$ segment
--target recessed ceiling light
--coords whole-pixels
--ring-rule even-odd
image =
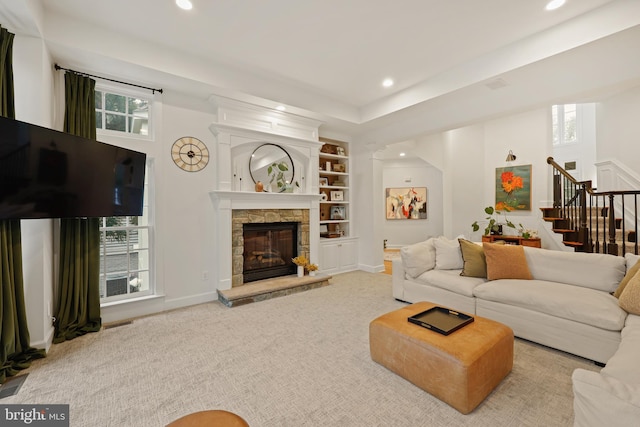
[[[190,0],[176,0],[176,3],[179,8],[186,10],[191,10],[193,6]]]
[[[276,110],[281,111],[285,111],[286,109],[286,107],[282,105],[278,105],[276,108]]]
[[[403,157],[407,154],[403,152],[399,153],[400,158],[401,157]]]
[[[548,10],[548,11],[557,9],[564,5],[566,0],[552,0],[546,5],[545,9]]]
[[[382,83],[383,87],[390,87],[394,85],[394,83],[393,79],[389,78],[386,78]]]

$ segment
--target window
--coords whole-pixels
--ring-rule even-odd
[[[102,303],[109,302],[152,294],[154,289],[151,285],[151,248],[150,239],[151,229],[147,220],[147,214],[140,217],[127,216],[123,217],[103,217],[100,229],[100,297]]]
[[[151,124],[150,121],[152,100],[149,98],[123,93],[116,93],[110,89],[100,88],[96,88],[95,93],[96,123],[96,127],[98,131],[117,132],[148,137]]]
[[[148,164],[145,177],[143,216],[101,217],[100,238],[100,303],[108,303],[155,294],[155,287],[153,283],[153,227],[150,218],[149,182],[151,169]],[[133,136],[149,139],[153,136],[151,124],[153,97],[144,98],[146,94],[101,85],[96,87],[95,95],[96,109],[96,129],[100,134],[101,141],[118,145],[133,145],[128,137]]]
[[[563,105],[556,105],[552,106],[552,118],[553,140],[553,145],[565,144],[577,142],[577,111],[576,104],[567,104]]]

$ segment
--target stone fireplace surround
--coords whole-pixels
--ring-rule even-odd
[[[260,209],[252,210],[240,209],[232,211],[232,287],[236,287],[244,284],[243,275],[244,250],[243,229],[243,224],[294,222],[299,224],[298,229],[298,243],[297,254],[309,257],[309,209]]]
[[[283,222],[300,222],[298,241],[300,255],[304,254],[313,262],[318,263],[320,241],[319,234],[319,208],[320,198],[318,184],[319,151],[323,143],[318,140],[318,129],[321,123],[316,120],[227,99],[211,97],[210,102],[216,107],[217,121],[208,127],[216,138],[212,158],[216,172],[215,182],[210,196],[214,206],[213,225],[215,246],[213,255],[215,288],[219,290],[228,290],[242,285],[242,266],[239,260],[243,255],[236,232],[238,227],[242,233],[242,221]],[[255,192],[249,173],[249,159],[254,149],[265,143],[271,143],[279,145],[289,152],[294,162],[296,178],[300,183],[300,189],[294,193],[275,193]]]

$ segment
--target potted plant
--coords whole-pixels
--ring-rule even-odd
[[[516,230],[516,226],[509,220],[504,215],[504,222],[499,221],[498,215],[503,215],[501,211],[496,209],[492,206],[489,206],[484,209],[484,211],[487,215],[486,219],[487,223],[486,227],[484,229],[484,235],[497,234],[502,234],[502,226],[505,225]],[[481,228],[477,220],[471,225],[474,232],[478,231]]]
[[[303,277],[304,275],[304,270],[308,267],[309,263],[309,260],[304,255],[300,255],[292,259],[292,262],[297,265],[297,273],[298,277]]]

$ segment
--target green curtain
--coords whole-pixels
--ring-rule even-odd
[[[60,288],[53,343],[59,343],[90,332],[98,332],[101,327],[99,284],[100,259],[99,255],[100,239],[100,218],[63,218],[60,227],[60,269],[59,280]],[[95,102],[95,80],[68,71],[65,75],[65,110],[64,131],[72,134],[96,140]]]
[[[30,337],[28,329],[26,313],[23,280],[21,236],[20,220],[0,220],[0,334],[0,383],[4,382],[8,376],[15,375],[19,370],[27,368],[33,359],[45,357],[45,350],[30,347]],[[0,115],[11,118],[15,118],[12,54],[12,47],[14,35],[0,26]]]

